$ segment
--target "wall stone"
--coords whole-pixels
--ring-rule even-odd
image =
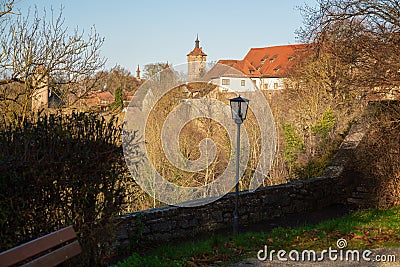
[[[292,214],[321,209],[330,205],[338,203],[347,203],[347,199],[352,197],[352,194],[358,183],[356,176],[351,170],[353,154],[364,135],[365,129],[361,123],[356,123],[352,128],[342,144],[336,156],[328,166],[321,177],[296,181],[290,183],[260,188],[252,192],[248,191],[239,192],[239,224],[253,223]],[[122,254],[135,247],[148,244],[159,244],[176,239],[189,238],[194,237],[200,234],[224,228],[231,228],[233,223],[234,199],[234,193],[229,193],[216,201],[204,206],[194,207],[184,207],[168,206],[130,213],[117,218],[117,226],[115,238],[112,246],[114,254]]]

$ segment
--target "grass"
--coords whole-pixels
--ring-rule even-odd
[[[269,250],[276,250],[283,249],[287,251],[294,249],[301,250],[310,249],[321,250],[330,248],[336,249],[336,241],[340,238],[346,239],[347,243],[346,249],[366,249],[382,247],[400,247],[400,206],[386,210],[372,210],[360,211],[344,217],[323,222],[317,225],[292,228],[277,228],[269,232],[250,232],[228,237],[213,235],[209,239],[194,242],[190,242],[177,246],[163,246],[155,250],[142,255],[135,253],[123,262],[118,263],[118,267],[137,266],[175,266],[224,265],[237,262],[245,258],[256,257],[257,252],[267,244]]]

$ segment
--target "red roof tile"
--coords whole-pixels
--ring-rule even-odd
[[[189,55],[196,56],[206,56],[208,55],[203,52],[201,47],[196,47],[186,56],[191,56]]]
[[[295,58],[297,52],[303,50],[307,45],[305,44],[299,44],[295,45],[290,45],[278,46],[259,48],[251,48],[243,60],[237,60],[235,63],[234,60],[219,60],[218,63],[225,64],[233,67],[239,70],[250,77],[284,77],[286,72],[294,63],[293,59]]]
[[[114,101],[114,97],[110,92],[106,91],[102,92],[99,92],[95,93],[96,97],[97,97],[101,100],[112,101]]]
[[[223,64],[228,66],[232,66],[238,62],[238,60],[219,60],[218,63]]]

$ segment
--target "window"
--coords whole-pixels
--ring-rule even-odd
[[[249,69],[249,73],[252,74],[254,73],[254,70],[253,69]]]
[[[269,56],[270,55],[265,55],[261,60],[262,65],[263,64]]]
[[[245,80],[241,80],[241,86],[245,86]]]
[[[278,83],[274,83],[274,89],[278,89]]]
[[[281,66],[277,66],[274,70],[275,74],[276,73],[280,70]]]
[[[228,79],[222,79],[222,85],[230,85],[230,80]]]
[[[268,88],[268,83],[265,83],[264,86],[264,90],[267,90]]]

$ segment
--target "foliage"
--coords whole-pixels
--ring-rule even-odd
[[[293,126],[289,124],[284,124],[282,125],[285,141],[285,152],[284,150],[285,160],[287,161],[289,168],[293,167],[298,157],[297,155],[303,148],[303,141],[298,135],[295,130]]]
[[[123,92],[121,87],[119,87],[115,89],[114,96],[114,102],[111,104],[111,108],[118,111],[122,110],[124,103],[123,104],[124,99]]]
[[[117,125],[115,118],[106,119],[90,113],[43,115],[17,124],[5,124],[0,132],[0,214],[0,235],[1,241],[0,250],[6,249],[72,224],[77,232],[84,252],[77,260],[83,265],[90,266],[103,263],[108,257],[108,242],[113,234],[113,217],[122,212],[126,204],[127,188],[132,182],[126,167],[121,146],[122,127]]]
[[[299,38],[306,43],[313,43],[315,48],[315,56],[329,55],[340,63],[340,65],[347,68],[343,73],[347,79],[351,81],[354,89],[358,88],[358,93],[363,96],[362,87],[372,92],[375,86],[379,87],[387,92],[391,90],[391,86],[399,86],[400,78],[398,71],[400,67],[397,57],[400,46],[398,33],[400,29],[400,18],[398,10],[400,10],[400,1],[396,0],[319,0],[316,7],[305,6],[301,8],[304,19],[304,26],[298,32]]]
[[[164,265],[163,265],[163,261],[156,256],[152,257],[142,257],[138,254],[137,253],[133,253],[130,257],[123,262],[118,265],[118,266],[122,267],[135,266],[146,266],[150,267],[155,266],[166,266]],[[175,266],[180,266],[178,265],[177,265]]]
[[[380,207],[388,207],[395,206],[400,204],[400,101],[386,101],[382,102],[371,103],[368,108],[366,115],[366,122],[370,125],[369,130],[359,147],[356,160],[357,164],[356,168],[363,176],[363,183],[371,189],[372,197],[370,204]]]
[[[399,12],[400,2],[396,0],[375,1],[371,0],[319,0],[316,7],[304,6],[300,8],[304,19],[304,26],[297,32],[300,40],[309,44],[304,51],[300,51],[293,67],[289,72],[289,78],[286,101],[290,102],[290,108],[293,112],[286,112],[288,107],[284,105],[282,111],[285,122],[293,125],[298,133],[304,138],[304,153],[299,154],[299,158],[294,169],[298,174],[308,176],[319,171],[325,164],[325,160],[330,158],[329,153],[334,153],[344,135],[354,119],[360,114],[365,105],[365,99],[374,99],[386,94],[392,95],[398,92],[400,79],[398,53],[400,45],[398,32],[400,28]]]
[[[322,119],[317,122],[311,129],[314,134],[320,136],[323,140],[327,140],[328,135],[333,129],[335,125],[335,116],[332,110],[329,109],[323,114]]]
[[[88,34],[77,30],[71,31],[65,25],[61,9],[57,15],[52,11],[50,16],[44,11],[42,16],[36,8],[34,14],[19,14],[18,16],[6,15],[7,19],[0,20],[2,32],[0,39],[0,72],[1,76],[0,83],[1,87],[0,104],[1,109],[9,113],[16,113],[24,119],[30,112],[32,99],[37,96],[37,91],[49,87],[53,88],[52,93],[57,92],[57,96],[60,100],[70,106],[81,96],[88,94],[96,81],[91,79],[96,72],[104,66],[106,60],[101,58],[99,52],[104,40],[96,32],[95,28],[91,29]]]
[[[320,173],[328,160],[332,157],[353,121],[358,117],[365,106],[365,99],[379,84],[375,76],[367,72],[363,67],[377,60],[368,57],[363,51],[364,46],[368,51],[372,40],[366,37],[367,33],[355,32],[361,27],[357,16],[347,16],[340,12],[341,8],[355,8],[358,3],[376,2],[367,0],[338,0],[330,1],[320,0],[317,8],[305,7],[301,8],[304,18],[305,27],[298,32],[299,36],[305,43],[310,43],[302,50],[298,51],[293,67],[288,71],[287,87],[279,98],[275,97],[271,103],[276,106],[274,116],[287,124],[291,124],[304,142],[302,152],[297,154],[297,159],[289,169],[289,177],[295,175],[301,178]],[[376,47],[382,50],[376,51],[376,56],[385,49],[381,46]],[[369,66],[369,72],[374,70],[374,66]],[[280,102],[275,104],[276,99]],[[284,146],[284,141],[280,142]]]
[[[103,70],[98,72],[94,75],[93,80],[98,80],[95,84],[94,90],[101,91],[108,91],[113,94],[116,88],[121,87],[124,91],[134,93],[140,85],[141,81],[137,80],[130,71],[118,65],[117,65],[108,70]]]
[[[197,160],[200,156],[199,143],[206,138],[210,138],[215,142],[216,148],[216,158],[210,158],[210,163],[202,170],[195,172],[190,172],[177,168],[168,159],[165,155],[161,141],[162,131],[167,115],[179,105],[183,105],[188,110],[184,116],[189,116],[192,111],[189,105],[186,105],[183,99],[196,98],[191,94],[188,95],[188,88],[195,92],[199,92],[201,98],[215,89],[215,85],[199,82],[197,83],[190,83],[172,88],[158,101],[150,113],[146,123],[146,148],[157,172],[170,181],[181,186],[203,186],[209,184],[214,181],[225,171],[228,165],[231,152],[232,143],[230,142],[228,133],[221,124],[211,118],[224,113],[216,113],[214,104],[209,105],[205,105],[206,109],[203,111],[209,118],[196,118],[190,121],[183,126],[179,133],[179,148],[184,157],[190,160]],[[249,139],[249,160],[243,178],[240,183],[240,189],[245,190],[249,188],[250,182],[257,167],[259,158],[261,153],[261,132],[253,112],[249,111],[246,119],[244,123]],[[222,94],[217,94],[215,97],[229,105],[227,96]],[[149,178],[152,179],[151,174]]]
[[[400,234],[398,230],[400,226],[400,206],[387,210],[366,210],[353,213],[344,217],[323,222],[316,225],[310,225],[294,228],[286,228],[278,227],[269,232],[251,232],[230,236],[212,236],[208,239],[196,241],[174,246],[166,245],[152,251],[148,251],[143,254],[134,253],[131,257],[117,265],[122,267],[133,266],[143,266],[146,262],[152,266],[203,266],[226,265],[235,263],[245,258],[255,258],[258,251],[268,244],[268,249],[277,251],[281,249],[288,251],[293,249],[302,250],[306,249],[321,250],[331,247],[335,250],[337,240],[344,237],[348,243],[347,249],[360,249],[399,246]]]
[[[327,165],[331,159],[331,157],[332,153],[328,153],[321,156],[312,159],[307,162],[306,164],[298,166],[295,167],[294,172],[296,176],[302,179],[305,179],[318,177],[322,175]]]

